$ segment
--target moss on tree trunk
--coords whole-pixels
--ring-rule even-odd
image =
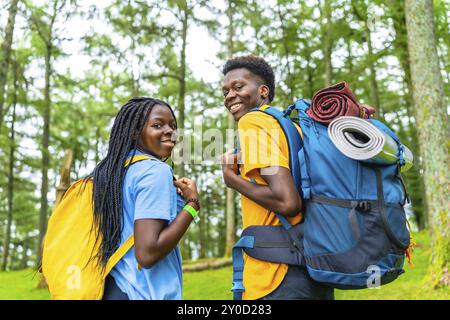
[[[425,190],[429,213],[429,221],[432,239],[432,246],[433,250],[427,278],[436,286],[448,284],[449,275],[450,245],[449,193],[450,179],[450,173],[449,169],[450,157],[448,148],[449,138],[449,131],[448,118],[444,101],[443,83],[440,71],[436,38],[434,32],[433,0],[405,0],[405,10],[412,84],[414,103],[414,111],[417,124],[421,155],[423,159]]]

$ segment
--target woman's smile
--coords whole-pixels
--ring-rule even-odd
[[[162,105],[155,105],[150,112],[147,122],[142,131],[140,139],[140,147],[144,149],[143,151],[147,152],[159,158],[164,158],[169,157],[175,145],[176,139],[176,122],[169,108]]]

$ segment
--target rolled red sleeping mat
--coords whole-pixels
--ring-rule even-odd
[[[366,119],[370,117],[375,111],[372,107],[360,104],[358,102],[352,91],[346,82],[341,82],[326,88],[322,89],[315,93],[312,99],[311,106],[307,111],[308,115],[315,120],[323,124],[327,125],[336,118],[343,116],[353,116]]]

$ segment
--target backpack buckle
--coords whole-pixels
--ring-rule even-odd
[[[242,281],[236,281],[231,284],[233,284],[232,287],[231,291],[242,292],[246,291],[245,290],[244,286],[243,285]]]
[[[295,104],[291,104],[293,105],[290,105],[287,109],[283,111],[283,116],[286,117],[290,116],[290,115],[295,108]]]
[[[367,212],[371,210],[371,203],[368,201],[360,201],[357,206],[357,210],[358,209],[364,212]]]

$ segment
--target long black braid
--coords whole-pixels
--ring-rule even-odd
[[[102,268],[105,268],[109,259],[119,246],[123,225],[122,190],[124,177],[127,169],[124,165],[130,151],[137,148],[140,135],[147,121],[153,106],[158,105],[168,106],[175,120],[175,115],[171,107],[166,103],[160,100],[156,99],[140,97],[135,97],[122,106],[114,121],[110,136],[108,150],[106,157],[98,163],[88,178],[93,178],[93,192],[94,226],[96,230],[96,241],[98,242],[101,235],[101,241],[98,252],[94,257]]]

